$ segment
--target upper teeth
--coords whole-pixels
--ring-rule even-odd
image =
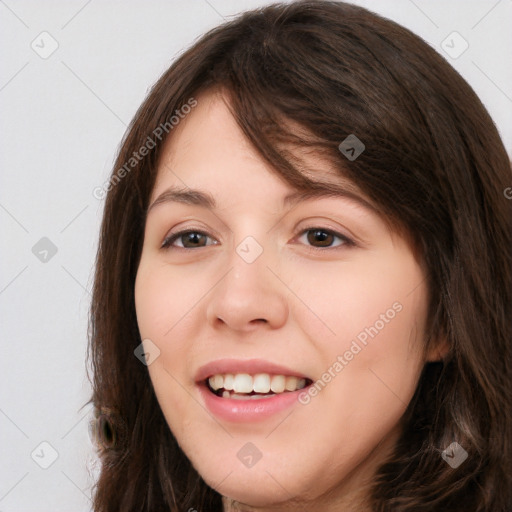
[[[271,375],[263,373],[252,375],[243,374],[216,374],[209,378],[208,382],[212,389],[216,391],[222,388],[228,391],[233,391],[236,393],[249,393],[253,392],[260,393],[268,393],[271,391],[274,393],[281,393],[285,391],[293,391],[304,388],[306,383],[305,379],[293,376],[275,375]]]

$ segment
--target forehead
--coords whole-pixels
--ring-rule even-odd
[[[292,155],[296,172],[315,183],[304,188],[293,184],[264,158],[244,134],[231,113],[227,96],[219,91],[207,91],[197,96],[197,105],[173,130],[166,141],[159,161],[157,177],[151,200],[152,201],[166,188],[171,186],[178,189],[206,188],[212,193],[243,191],[255,193],[259,190],[275,193],[280,196],[289,196],[287,201],[293,201],[305,194],[310,196],[328,191],[335,194],[338,192],[363,198],[366,202],[371,203],[354,182],[346,177],[339,165],[334,165],[311,147],[297,146],[290,146],[284,149]],[[285,127],[292,130],[300,136],[304,135],[304,130],[295,125]]]

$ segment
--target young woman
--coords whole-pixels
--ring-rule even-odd
[[[206,34],[162,75],[137,113],[125,137],[108,187],[98,255],[91,318],[91,358],[101,469],[94,498],[95,511],[282,511],[286,510],[419,512],[424,511],[506,512],[511,510],[511,405],[512,203],[503,192],[511,185],[510,163],[492,120],[471,88],[433,49],[409,31],[362,8],[339,2],[316,1],[274,5],[244,14]]]

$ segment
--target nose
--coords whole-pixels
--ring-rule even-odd
[[[228,262],[228,271],[209,295],[209,302],[207,308],[207,322],[215,328],[224,327],[237,331],[248,332],[263,326],[272,329],[280,328],[286,323],[289,313],[286,287],[281,280],[276,277],[277,273],[266,266],[271,264],[264,251],[256,260],[250,263],[245,260],[234,250]]]

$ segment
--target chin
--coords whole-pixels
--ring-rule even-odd
[[[299,496],[306,501],[317,496],[320,490],[317,486],[311,485],[315,477],[311,471],[311,467],[306,464],[303,473],[291,467],[292,463],[286,462],[287,458],[281,453],[275,456],[269,455],[263,456],[253,467],[245,467],[234,455],[238,450],[238,446],[236,451],[225,450],[224,455],[218,457],[214,455],[207,461],[203,457],[193,462],[196,469],[207,484],[223,496],[244,504],[256,507],[265,507],[276,506]]]
[[[264,471],[254,472],[254,469],[243,472],[233,472],[218,486],[218,480],[214,478],[210,481],[203,476],[206,483],[212,487],[216,485],[215,490],[223,496],[246,505],[257,507],[267,507],[281,503],[290,499],[293,494],[290,490],[290,485],[288,481],[280,482],[280,480],[274,479]]]

